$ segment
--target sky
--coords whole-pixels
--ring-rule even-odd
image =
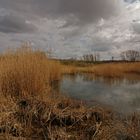
[[[90,54],[99,53],[102,60],[103,59],[111,59],[113,55],[115,59],[119,59],[120,53],[123,51],[132,49],[135,50],[140,51],[140,45],[139,47],[140,39],[140,0],[0,0],[0,53],[8,48],[16,48],[22,46],[20,45],[26,42],[29,42],[33,48],[38,48],[44,51],[51,51],[52,57],[66,59],[71,58],[75,58],[79,59],[85,54]]]

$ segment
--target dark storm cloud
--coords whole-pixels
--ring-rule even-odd
[[[108,25],[111,27],[104,27],[108,22],[113,20],[112,16],[114,17],[122,10],[120,4],[122,0],[0,0],[0,40],[2,47],[4,46],[8,47],[19,46],[20,42],[28,41],[32,43],[34,47],[38,47],[47,50],[47,47],[53,49],[55,53],[59,58],[66,57],[76,56],[76,55],[80,56],[89,52],[90,51],[98,51],[103,53],[111,50],[112,44],[108,40],[112,40],[112,37],[105,39],[104,40],[104,36],[110,35],[110,29],[115,27],[111,25],[117,25],[116,21]],[[103,20],[105,25],[101,25],[97,26],[101,18]],[[99,33],[98,28],[100,28],[99,30],[102,30],[101,28],[110,28],[107,30],[103,30],[104,33]],[[21,34],[14,34],[19,33]]]
[[[58,18],[60,17],[67,18],[69,15],[71,19],[73,17],[79,19],[72,22],[77,22],[77,24],[83,24],[98,20],[98,19],[103,18],[108,18],[113,15],[117,14],[120,10],[120,1],[122,0],[0,0],[1,6],[3,6],[5,8],[9,8],[13,10],[15,10],[19,12],[24,12],[24,14],[37,16],[48,16],[54,18]]]
[[[34,32],[36,29],[36,27],[32,24],[28,22],[27,23],[25,19],[18,16],[10,15],[6,15],[4,16],[0,16],[0,32],[9,33],[27,33]]]
[[[85,23],[98,20],[98,19],[103,18],[108,18],[113,15],[118,13],[119,5],[119,1],[117,0],[59,0],[59,2],[58,9],[57,9],[59,14],[64,16],[69,14],[73,14],[74,15],[79,19],[79,23]]]

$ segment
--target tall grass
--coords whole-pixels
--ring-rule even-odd
[[[48,97],[50,96],[51,92],[51,84],[52,82],[60,79],[61,75],[60,70],[60,66],[59,62],[53,61],[48,59],[46,54],[43,52],[38,50],[34,50],[30,48],[30,46],[25,45],[20,48],[15,50],[11,50],[4,53],[0,55],[0,97],[1,95],[0,102],[1,106],[0,107],[0,133],[2,132],[6,133],[6,138],[8,134],[17,135],[22,135],[20,134],[23,130],[27,136],[33,133],[33,129],[34,129],[32,124],[35,120],[34,121],[35,118],[39,119],[41,115],[45,110],[46,103],[45,103]],[[21,134],[24,135],[25,138],[25,134]]]
[[[9,51],[0,56],[0,92],[6,96],[17,97],[29,96],[31,97],[38,96],[49,91],[49,86],[50,82],[54,80],[58,80],[60,77],[60,72],[59,67],[60,69],[58,62],[50,62],[50,61],[44,53],[38,50],[33,50],[29,47],[27,46],[23,46],[23,47],[14,51]]]
[[[129,62],[125,63],[124,62],[122,63],[114,63],[98,64],[92,64],[85,67],[84,65],[84,67],[80,67],[75,65],[76,66],[70,65],[64,65],[63,63],[62,68],[62,73],[64,74],[68,74],[85,73],[92,73],[98,76],[110,77],[114,78],[112,77],[122,77],[126,74],[140,74],[140,62],[128,63]]]
[[[79,73],[93,73],[93,67],[91,66],[84,67],[86,66],[83,67],[70,65],[62,65],[61,63],[61,73],[64,74],[69,74],[73,75]]]
[[[96,75],[107,77],[121,77],[125,75],[123,74],[140,74],[140,62],[136,62],[134,63],[117,63],[103,64],[97,65],[92,67],[92,72]]]

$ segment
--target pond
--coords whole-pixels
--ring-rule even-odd
[[[70,98],[79,99],[85,101],[92,105],[96,103],[112,107],[118,111],[123,112],[129,112],[140,111],[140,76],[136,75],[129,76],[126,78],[117,79],[115,78],[109,78],[97,77],[93,75],[85,74],[79,74],[75,75],[64,75],[62,80],[60,84],[60,92],[64,94],[65,95],[72,97]]]

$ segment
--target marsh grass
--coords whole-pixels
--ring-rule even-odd
[[[55,62],[51,62],[43,52],[37,50],[33,51],[30,47],[26,46],[23,46],[23,47],[15,51],[6,52],[5,54],[1,56],[0,63],[0,92],[6,96],[16,97],[28,96],[32,97],[36,96],[40,96],[47,91],[49,92],[49,83],[55,80],[59,80],[60,78],[59,64]]]
[[[62,68],[62,73],[67,74],[85,73],[92,73],[97,76],[100,76],[114,78],[118,77],[119,78],[124,77],[125,74],[138,74],[139,76],[140,72],[140,62],[130,62],[114,63],[113,62],[111,63],[92,64],[87,66],[81,67],[74,65],[75,66],[71,65],[64,65],[63,63]]]
[[[41,106],[43,111],[45,105],[44,101],[50,96],[51,92],[51,83],[60,79],[61,75],[59,62],[53,61],[48,59],[45,53],[38,50],[34,50],[25,44],[20,49],[4,52],[6,53],[1,54],[0,59],[0,97],[1,95],[0,102],[1,106],[0,107],[0,123],[1,125],[0,132],[4,132],[7,134],[6,136],[10,133],[15,133],[12,135],[16,135],[20,136],[19,132],[15,132],[17,129],[21,130],[20,132],[22,132],[24,128],[28,133],[25,134],[30,134],[32,125],[31,126],[31,121],[36,111],[40,110]],[[30,106],[28,109],[25,107]]]
[[[101,140],[118,140],[122,139],[126,140],[130,139],[133,140],[137,140],[140,136],[140,128],[139,121],[140,123],[140,118],[138,114],[130,115],[130,117],[124,118],[120,117],[117,113],[106,108],[96,107],[89,108],[85,104],[80,101],[74,100],[67,97],[61,96],[63,95],[51,96],[51,84],[55,81],[61,80],[61,73],[67,72],[65,71],[60,63],[53,60],[49,60],[46,55],[42,52],[37,50],[32,50],[29,46],[24,46],[17,50],[13,51],[9,51],[4,54],[0,56],[0,105],[0,139],[5,140],[11,140],[9,139],[18,140],[57,140]],[[73,67],[70,71],[71,74],[76,71]],[[78,72],[86,70],[80,67]],[[85,71],[91,71],[92,67]]]
[[[93,66],[93,73],[95,73],[95,75],[103,76],[108,77],[121,77],[125,74],[140,74],[140,62],[135,62],[133,63],[116,63],[104,64]]]

